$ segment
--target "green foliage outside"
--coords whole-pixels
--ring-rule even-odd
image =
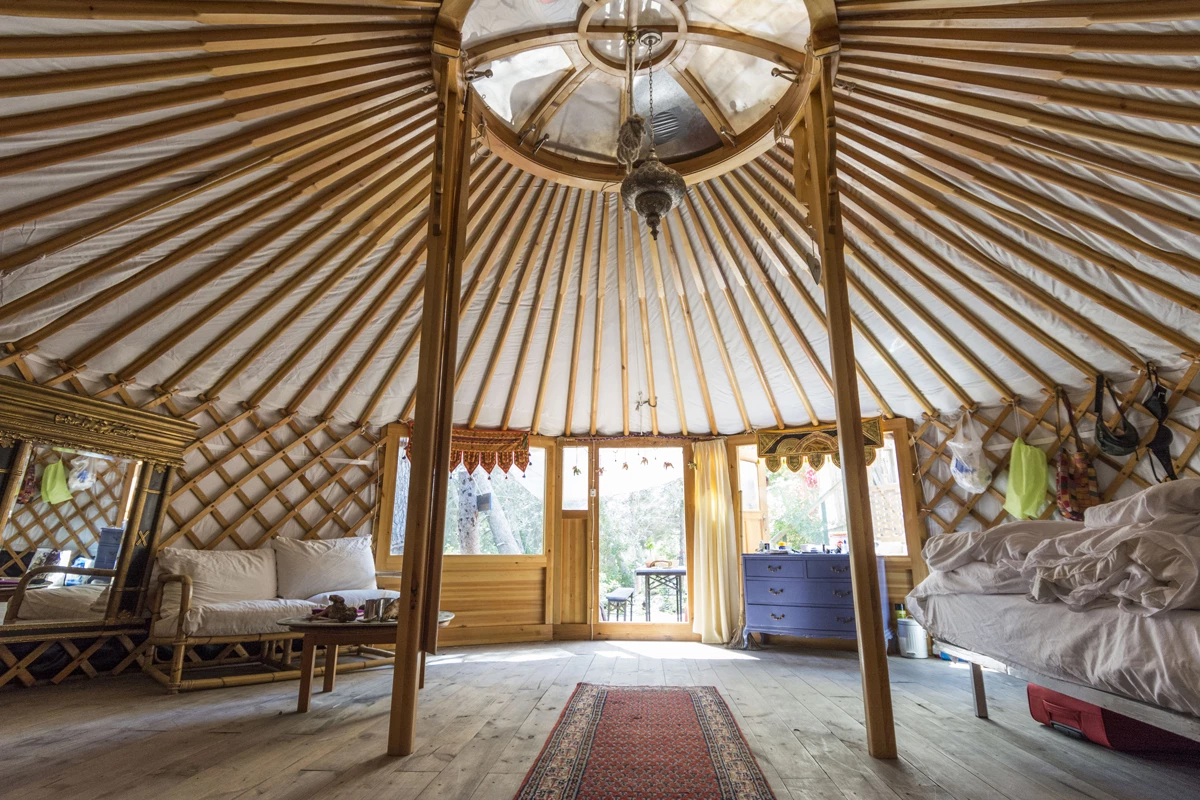
[[[777,473],[769,474],[767,478],[767,506],[769,513],[772,546],[782,541],[794,548],[807,544],[825,545],[830,543],[828,522],[822,511],[822,492],[819,487],[810,487],[804,477],[803,471],[796,473],[784,469]],[[835,499],[840,498],[840,494],[835,493]]]
[[[619,495],[602,496],[599,505],[600,531],[600,587],[602,595],[619,588],[635,588],[635,601],[634,619],[644,619],[644,579],[638,580],[633,572],[650,560],[664,559],[680,565],[685,563],[684,512],[684,484],[681,478],[655,487]],[[653,613],[674,619],[676,615],[675,594],[664,589],[653,591]],[[686,583],[683,594],[683,604],[686,609]]]

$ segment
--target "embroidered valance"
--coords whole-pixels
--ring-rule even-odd
[[[778,471],[785,462],[791,471],[799,471],[805,460],[815,469],[821,469],[827,456],[831,458],[835,466],[841,466],[836,424],[830,424],[783,430],[761,431],[757,434],[758,457],[764,459],[768,470],[773,473]],[[881,418],[873,418],[862,421],[865,460],[868,465],[874,462],[878,449],[884,444]]]
[[[527,431],[500,431],[461,429],[454,428],[451,435],[450,469],[454,470],[461,464],[471,473],[479,466],[489,473],[497,466],[506,473],[514,466],[523,472],[529,467],[530,459]],[[411,435],[408,447],[408,454],[411,459]]]

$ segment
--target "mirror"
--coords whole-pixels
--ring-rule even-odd
[[[67,622],[101,622],[106,615],[111,586],[122,551],[142,461],[38,443],[0,452],[0,463],[16,459],[20,448],[25,459],[13,467],[23,471],[21,483],[0,539],[0,623],[7,627]],[[19,579],[32,572],[23,590]]]
[[[195,425],[191,422],[7,378],[0,378],[0,640],[34,641],[39,634],[100,628],[135,630],[144,624],[149,568],[169,502],[172,478],[186,448],[194,441]]]

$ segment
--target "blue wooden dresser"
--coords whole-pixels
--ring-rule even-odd
[[[746,625],[743,634],[743,648],[747,647],[750,634],[754,632],[813,638],[856,638],[849,555],[843,554],[789,554],[756,553],[742,555]],[[886,639],[890,641],[891,633],[886,624],[888,607],[884,560],[878,557],[878,568]]]

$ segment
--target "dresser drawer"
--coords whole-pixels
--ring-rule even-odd
[[[823,556],[805,559],[806,569],[806,577],[814,579],[850,580],[850,562],[848,556]]]
[[[773,578],[788,578],[803,579],[808,577],[805,567],[805,559],[792,556],[782,556],[774,558],[764,557],[753,557],[745,559],[745,573],[748,578],[754,577]]]
[[[806,580],[782,578],[748,578],[745,584],[746,600],[747,604],[774,605],[804,605],[850,607],[853,602],[850,581]]]
[[[818,631],[825,631],[854,634],[855,630],[853,610],[849,609],[805,606],[784,606],[750,605],[746,607],[747,627],[753,630],[781,630],[788,629]]]

